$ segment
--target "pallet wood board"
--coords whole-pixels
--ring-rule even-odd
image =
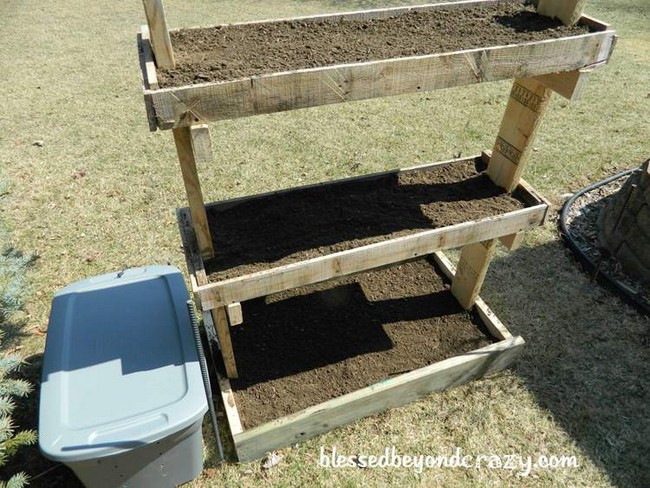
[[[583,18],[580,22],[589,26],[590,33],[568,37],[509,45],[500,45],[450,52],[327,66],[266,74],[228,81],[201,83],[171,88],[144,90],[150,119],[154,121],[157,128],[167,129],[213,121],[371,98],[403,94],[518,77],[524,78],[595,67],[608,61],[615,37],[615,31],[594,19]],[[343,20],[384,17],[396,14],[394,8],[329,16]],[[473,1],[410,7],[422,11],[448,8],[469,8],[496,2]],[[144,72],[145,86],[153,86],[147,79],[148,74]],[[315,22],[328,16],[310,18]],[[301,17],[302,23],[309,20]]]
[[[489,202],[504,192],[491,190],[492,185],[487,179],[484,187],[479,173],[468,176],[469,187],[463,190],[463,180],[448,180],[438,185],[415,185],[416,193],[402,192],[393,183],[401,178],[407,181],[423,181],[420,175],[447,168],[463,172],[467,167],[480,168],[483,163],[480,157],[456,160],[397,171],[392,171],[232,200],[209,205],[208,214],[217,209],[230,213],[239,219],[247,219],[239,214],[239,209],[251,204],[255,214],[259,202],[268,207],[278,220],[276,225],[273,221],[265,223],[275,229],[293,221],[290,217],[281,215],[271,203],[279,199],[289,203],[301,218],[303,210],[297,202],[309,195],[318,203],[321,214],[335,213],[333,222],[327,221],[328,231],[322,238],[338,241],[326,242],[314,251],[305,251],[306,227],[298,222],[286,228],[282,239],[269,242],[260,240],[260,234],[247,230],[232,241],[230,248],[222,242],[215,245],[217,256],[214,260],[203,261],[201,270],[209,279],[214,263],[226,270],[226,279],[218,275],[214,282],[196,286],[194,291],[200,295],[202,307],[208,310],[289,289],[407,260],[439,250],[506,236],[543,224],[550,206],[524,182],[513,195],[517,198],[504,195],[515,204],[511,207],[490,207]],[[391,207],[402,205],[407,213],[396,213],[391,221],[383,220],[381,215],[368,214],[360,221],[349,221],[347,215],[369,205],[358,195],[352,194],[351,207],[343,205],[327,207],[325,200],[319,196],[323,190],[334,189],[347,197],[349,187],[366,189],[367,198],[381,198]],[[278,243],[290,245],[292,231],[300,238],[292,254],[284,260],[267,259],[275,253],[273,246]],[[241,258],[251,259],[258,244],[263,252],[270,250],[271,255],[258,255],[260,265],[242,266],[233,271],[231,267]],[[348,228],[347,240],[338,240],[335,229],[337,218]],[[442,220],[436,224],[446,206],[451,209],[454,220]],[[468,218],[467,207],[480,207],[480,213]],[[315,239],[320,240],[323,228],[317,225],[312,231]],[[221,220],[223,235],[228,236],[228,226]],[[410,231],[407,226],[409,217],[415,224]],[[246,232],[253,247],[245,246]],[[381,206],[376,212],[380,214],[388,212]],[[381,190],[386,181],[390,182],[388,189]],[[427,213],[434,219],[421,220]],[[394,221],[401,225],[395,228]]]
[[[231,430],[232,439],[239,461],[249,461],[261,457],[270,451],[293,444],[366,416],[415,401],[435,391],[440,391],[498,371],[509,366],[519,353],[525,341],[519,337],[513,337],[480,298],[474,309],[472,316],[483,323],[495,336],[497,342],[473,350],[459,351],[452,357],[382,379],[362,388],[291,413],[267,420],[250,428],[246,427],[247,412],[255,408],[255,397],[250,394],[243,403],[240,388],[220,375],[219,384]],[[297,390],[309,382],[308,377],[323,371],[330,374],[328,365],[287,378],[287,388],[282,388],[282,380],[271,380],[268,385],[252,386],[262,391],[268,387],[276,395],[262,394],[262,401],[272,405],[274,401],[289,405]],[[261,315],[259,321],[281,319],[284,305],[294,307],[293,299],[282,296],[270,304],[271,316]],[[394,320],[407,320],[393,325],[394,331],[409,326],[408,320],[415,318],[403,315],[402,307],[409,306],[409,297],[395,300],[402,304],[393,312],[400,317]],[[437,309],[440,296],[435,294],[416,298],[420,309],[429,298],[432,306]],[[423,260],[406,264],[421,274]],[[365,351],[370,357],[393,352],[388,344],[388,351]],[[366,336],[363,329],[359,331],[359,345],[364,346]],[[246,344],[253,348],[257,347],[251,336],[245,334]],[[287,324],[288,330],[300,330],[300,324]],[[416,324],[427,324],[420,312]],[[312,297],[297,293],[298,300],[307,300]],[[354,373],[354,382],[362,381],[358,373]],[[362,358],[354,357],[351,364],[362,362]],[[458,330],[449,330],[448,338],[459,339],[451,336]],[[274,360],[282,361],[278,355],[269,355]],[[246,370],[247,362],[240,360],[240,365]],[[243,384],[255,383],[255,379],[249,379],[248,383],[244,379]],[[433,334],[432,330],[428,330],[423,327],[423,333]],[[392,273],[392,268],[378,273]],[[345,383],[348,379],[343,375],[340,380]],[[341,291],[340,287],[334,286],[330,289]],[[299,398],[300,404],[304,404],[304,398]],[[435,259],[445,259],[442,254]],[[300,317],[296,316],[295,320],[300,323]],[[380,301],[375,306],[382,308]]]

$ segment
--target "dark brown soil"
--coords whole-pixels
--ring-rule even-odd
[[[208,218],[216,252],[216,257],[206,262],[206,271],[213,282],[357,247],[421,231],[484,218],[524,208],[524,204],[493,184],[487,175],[473,162],[441,166],[423,171],[403,174],[393,173],[370,180],[358,180],[305,190],[297,190],[254,199],[223,210],[216,207],[208,207]]]
[[[210,28],[187,29],[170,33],[177,62],[175,69],[157,71],[160,87],[180,86],[204,82],[232,80],[271,73],[341,64],[439,53],[474,48],[514,44],[588,33],[588,28],[583,26],[567,27],[555,20],[537,15],[533,7],[524,5],[520,0],[494,6],[466,9],[438,10],[434,12],[412,12],[386,19],[355,21],[321,21],[317,22],[287,21],[268,24],[233,25]]]
[[[293,290],[276,295],[243,303],[244,324],[231,329],[235,354],[241,379],[231,381],[239,411],[246,429],[370,385],[387,378],[409,371],[488,345],[492,342],[479,320],[461,308],[451,294],[447,285],[426,258],[416,261],[331,282]]]

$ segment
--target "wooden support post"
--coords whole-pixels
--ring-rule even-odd
[[[523,233],[518,233],[509,235],[498,238],[499,240],[508,250],[513,250],[517,249],[520,245],[523,239]]]
[[[469,310],[475,303],[478,296],[486,274],[490,262],[494,254],[497,240],[491,239],[483,242],[465,245],[462,250],[456,273],[452,282],[451,292],[456,298],[464,309]]]
[[[151,38],[151,43],[154,54],[157,67],[162,69],[173,68],[175,65],[175,59],[168,30],[167,28],[162,0],[143,0],[144,7]]]
[[[239,325],[243,323],[243,315],[242,310],[241,303],[234,303],[227,305],[226,310],[228,317],[229,322],[231,326]]]
[[[538,0],[537,12],[541,15],[558,19],[566,25],[574,25],[580,18],[587,0]]]
[[[210,258],[214,256],[214,250],[211,237],[197,169],[197,163],[202,163],[212,160],[212,155],[209,132],[207,125],[196,126],[173,129],[173,133],[188,201],[191,213],[192,221],[196,235],[200,253],[203,258]]]
[[[568,72],[548,74],[536,77],[535,79],[563,97],[573,101],[578,100],[582,95],[592,69],[582,69]]]
[[[535,137],[552,93],[550,89],[533,78],[515,80],[488,167],[487,173],[494,183],[510,192],[517,187],[522,173],[529,159]]]
[[[230,333],[227,315],[225,307],[219,307],[211,311],[215,326],[221,352],[223,358],[227,376],[230,378],[238,378],[238,374],[235,359]]]

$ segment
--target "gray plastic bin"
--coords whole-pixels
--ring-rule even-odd
[[[196,478],[202,470],[201,422],[208,407],[187,307],[188,293],[181,273],[171,266],[153,266],[98,276],[72,284],[56,294],[53,301],[44,358],[39,415],[39,447],[46,457],[67,464],[87,487],[172,487]]]

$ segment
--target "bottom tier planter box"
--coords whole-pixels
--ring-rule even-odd
[[[231,329],[240,371],[240,379],[230,380],[219,374],[219,387],[237,459],[242,462],[257,459],[276,449],[288,446],[364,417],[412,402],[428,395],[499,371],[511,365],[524,344],[524,340],[511,334],[479,297],[473,310],[464,311],[455,301],[441,275],[453,276],[453,266],[442,253],[437,253],[429,257],[323,284],[301,288],[242,304],[247,322]],[[204,313],[207,328],[212,327],[210,314]]]

